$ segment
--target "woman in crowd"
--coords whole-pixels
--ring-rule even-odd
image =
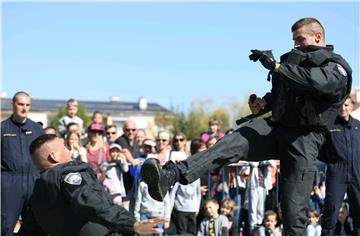
[[[103,137],[105,129],[102,125],[97,123],[92,123],[88,128],[88,137],[89,141],[87,145],[86,144],[87,157],[89,165],[95,170],[98,171],[98,167],[104,162],[108,162],[110,160],[109,145],[104,142]]]

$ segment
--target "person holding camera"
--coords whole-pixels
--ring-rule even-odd
[[[168,162],[162,168],[156,160],[149,159],[142,165],[142,174],[144,181],[148,183],[151,196],[155,199],[161,200],[170,186],[177,182],[184,184],[191,183],[208,171],[239,160],[256,161],[281,158],[281,204],[285,234],[303,236],[306,229],[306,214],[305,210],[308,203],[316,168],[315,161],[319,154],[319,150],[325,139],[324,134],[334,121],[341,106],[345,100],[351,89],[352,71],[347,62],[339,55],[333,52],[333,46],[325,44],[325,30],[319,21],[314,18],[304,18],[295,22],[291,29],[294,42],[294,49],[280,57],[280,62],[276,62],[270,51],[251,50],[250,60],[259,61],[268,70],[272,85],[271,91],[262,98],[256,98],[254,102],[257,106],[249,106],[254,114],[268,107],[272,112],[272,118],[260,118],[239,128],[231,134],[225,136],[213,146],[205,151],[198,153],[179,163]]]

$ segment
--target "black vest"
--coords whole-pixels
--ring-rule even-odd
[[[352,79],[351,75],[352,71],[349,65],[340,55],[333,53],[333,46],[324,47],[312,46],[308,46],[305,50],[301,51],[295,49],[281,56],[281,64],[298,65],[305,68],[320,67],[326,66],[329,62],[333,62],[342,66],[345,70],[347,74],[347,80],[339,81],[338,89],[332,94],[326,93],[322,93],[320,88],[318,92],[309,92],[304,90],[301,86],[297,87],[289,84],[288,78],[280,78],[285,74],[275,73],[272,82],[271,103],[272,115],[272,119],[279,124],[288,127],[295,127],[313,130],[325,131],[335,120],[340,108],[348,95],[350,95]],[[323,85],[325,91],[327,86],[325,81],[317,81]],[[311,75],[315,78],[312,78],[316,80],[316,75]]]

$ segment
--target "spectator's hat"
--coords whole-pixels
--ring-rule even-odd
[[[119,144],[115,143],[111,143],[113,144],[110,144],[109,148],[110,150],[114,149],[118,149],[120,151],[122,148]]]
[[[88,132],[97,132],[103,134],[105,130],[104,126],[102,124],[96,123],[92,123],[88,128]]]

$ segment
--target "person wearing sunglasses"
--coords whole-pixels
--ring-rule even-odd
[[[106,138],[109,145],[110,145],[115,142],[115,141],[118,137],[117,133],[117,129],[116,125],[107,125],[106,128]]]
[[[155,145],[156,153],[156,157],[159,161],[161,166],[162,165],[166,163],[166,162],[170,160],[171,146],[170,139],[171,141],[170,135],[168,132],[164,131],[160,131],[157,136],[156,139],[156,147]]]
[[[136,167],[142,165],[139,159],[136,158],[140,156],[139,147],[135,140],[137,131],[137,128],[135,122],[131,120],[127,120],[123,126],[123,134],[114,141],[122,147],[122,151],[127,151],[127,160],[130,164],[130,166]],[[126,199],[123,199],[124,206],[128,209],[133,208],[135,201],[134,189],[133,187],[136,182],[129,172],[123,174],[124,180],[124,184],[126,191]]]
[[[182,151],[186,153],[186,147],[187,139],[185,134],[181,132],[179,132],[175,134],[173,138],[173,150],[178,151]]]
[[[180,132],[179,132],[175,134],[172,140],[172,145],[173,149],[171,151],[170,156],[170,160],[176,163],[180,161],[185,160],[189,155],[189,154],[186,149],[187,139],[186,135],[184,133]]]
[[[129,120],[125,122],[123,126],[123,135],[122,135],[115,140],[115,142],[125,149],[128,149],[132,155],[133,158],[135,158],[139,156],[140,154],[139,147],[135,141],[137,130],[137,128],[135,122],[131,120]]]

